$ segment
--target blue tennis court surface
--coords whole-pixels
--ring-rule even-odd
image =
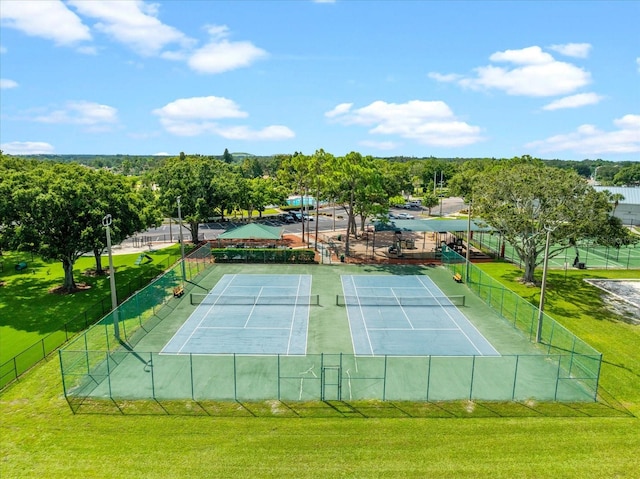
[[[213,289],[203,298],[197,308],[160,352],[166,354],[221,354],[225,353],[302,355],[306,353],[309,311],[309,301],[312,275],[291,275],[229,274],[223,276]]]
[[[342,275],[342,284],[355,355],[462,356],[480,355],[485,356],[500,356],[488,341],[467,319],[464,315],[427,276]]]

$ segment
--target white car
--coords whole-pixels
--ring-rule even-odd
[[[414,216],[406,213],[399,213],[395,215],[397,219],[414,219]]]

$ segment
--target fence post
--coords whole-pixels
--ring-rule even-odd
[[[383,389],[383,395],[382,400],[385,401],[386,399],[386,392],[387,372],[387,362],[388,356],[389,355],[385,354],[384,359],[384,370]]]
[[[472,400],[473,394],[473,386],[475,369],[475,365],[476,355],[473,355],[472,358],[471,374],[470,387],[469,396],[469,400]]]
[[[107,378],[109,394],[109,398],[113,400],[112,389],[110,373],[110,355],[108,349],[105,353],[106,358],[107,370]]]
[[[154,366],[153,363],[153,353],[150,352],[149,355],[150,355],[150,359],[148,363],[151,374],[152,398],[155,400],[156,399],[155,390]]]
[[[278,354],[277,357],[277,396],[278,400],[281,400],[281,379],[280,358],[281,354]]]
[[[234,400],[237,401],[237,377],[236,358],[236,353],[233,353],[233,361],[234,381]]]
[[[432,357],[430,354],[428,357],[427,380],[426,399],[426,401],[429,401],[429,393],[430,387],[431,365]]]
[[[190,370],[191,390],[191,394],[192,400],[196,401],[195,400],[194,386],[193,365],[193,353],[189,353]]]
[[[66,398],[67,397],[67,393],[65,381],[65,371],[63,365],[62,354],[62,350],[58,350],[59,356],[60,366],[61,372],[64,397]]]
[[[519,359],[520,355],[516,355],[516,361],[514,371],[514,378],[512,392],[512,401],[515,400],[515,393],[517,382],[518,369]]]
[[[556,383],[554,397],[554,401],[557,401],[558,389],[560,378],[561,362],[562,358],[560,354],[558,354],[558,366],[556,374]]]

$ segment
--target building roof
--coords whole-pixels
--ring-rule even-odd
[[[629,204],[640,205],[640,187],[626,187],[604,186],[593,186],[598,191],[603,191],[607,190],[612,194],[620,194],[625,198],[621,200],[620,199],[619,204]]]

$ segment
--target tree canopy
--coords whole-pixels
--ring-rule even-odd
[[[4,247],[36,253],[44,258],[61,261],[65,272],[64,289],[71,292],[77,288],[73,275],[75,261],[83,254],[103,250],[106,240],[102,219],[109,213],[113,218],[113,234],[116,241],[120,241],[130,235],[149,226],[155,220],[146,198],[130,181],[105,171],[98,171],[76,164],[65,164],[0,158],[0,195],[3,199],[0,203],[0,241]]]
[[[547,232],[551,231],[551,246],[549,258],[574,245],[579,239],[589,238],[611,242],[613,237],[622,242],[629,238],[629,233],[611,214],[612,209],[608,193],[598,192],[573,170],[564,170],[546,166],[539,160],[523,157],[507,162],[500,162],[470,178],[474,214],[496,230],[512,245],[524,264],[524,281],[533,282],[535,268],[542,263],[546,242]]]

